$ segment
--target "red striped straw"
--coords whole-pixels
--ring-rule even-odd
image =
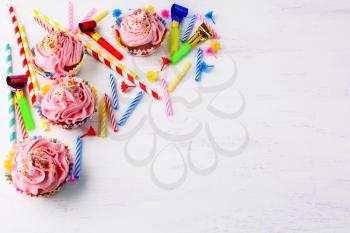
[[[11,20],[13,26],[17,44],[19,49],[19,53],[22,61],[22,65],[25,72],[26,77],[28,78],[28,82],[27,86],[29,91],[30,99],[33,106],[35,105],[36,101],[36,97],[29,68],[29,66],[25,53],[22,40],[19,29],[17,18],[16,18],[14,10],[12,6],[9,6],[9,12]]]

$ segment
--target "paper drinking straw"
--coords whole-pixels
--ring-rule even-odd
[[[197,49],[196,62],[196,66],[195,77],[195,81],[199,82],[201,79],[201,77],[202,73],[200,68],[203,61],[203,50],[200,48]]]
[[[133,100],[127,109],[124,113],[120,120],[118,121],[118,125],[121,126],[125,125],[125,124],[128,119],[139,103],[141,101],[144,94],[144,92],[142,91],[140,91]]]
[[[7,94],[8,98],[8,110],[9,120],[8,124],[9,134],[9,142],[10,146],[13,146],[16,142],[16,123],[15,118],[16,118],[15,114],[14,97],[12,92],[9,87],[8,90]],[[12,65],[12,61],[11,48],[9,44],[6,44],[5,49],[5,55],[6,75],[5,77],[12,75],[13,71]]]
[[[116,83],[114,75],[111,73],[109,77],[109,82],[111,90],[112,101],[114,110],[118,110],[118,100],[116,87]]]
[[[68,1],[68,30],[71,31],[73,30],[74,20],[74,12],[73,5],[72,1]]]
[[[196,15],[193,15],[190,20],[187,27],[186,28],[185,32],[182,35],[181,40],[183,43],[187,42],[192,31],[194,27],[196,20]]]
[[[24,26],[18,21],[19,30],[22,41],[26,59],[29,61],[32,57],[32,55],[28,41],[25,31]],[[38,80],[36,78],[36,73],[31,65],[32,64],[28,64],[29,72],[30,70],[30,75],[31,79],[28,79],[28,87],[32,85],[34,92],[36,96],[40,96],[41,94],[41,90],[39,86]],[[44,131],[48,131],[49,130],[49,126],[47,122],[44,118],[41,118],[41,125]],[[40,117],[41,115],[40,104],[37,100],[34,106],[39,115]]]
[[[100,102],[99,111],[99,136],[104,138],[105,137],[107,136],[107,129],[106,131],[107,125],[107,118],[106,107],[105,100],[103,97]]]
[[[80,24],[82,22],[85,22],[91,20],[93,16],[96,12],[97,11],[96,8],[91,8],[93,9],[90,9],[86,16],[82,18],[84,19],[80,20]],[[75,34],[78,32],[79,28],[79,24],[77,23],[73,28],[72,33]]]
[[[118,127],[116,118],[113,110],[109,96],[106,94],[105,93],[104,98],[106,109],[108,112],[109,117],[113,131],[116,132],[118,132]]]
[[[28,88],[32,105],[35,106],[36,100],[36,96],[34,90],[33,82],[32,81],[32,77],[29,69],[29,65],[26,57],[25,56],[25,52],[24,50],[22,38],[21,39],[18,23],[17,18],[16,18],[14,10],[12,6],[9,6],[9,12],[14,31],[19,49],[19,51],[22,63],[23,68],[25,72],[25,74],[28,78]]]
[[[133,71],[126,69],[122,63],[115,63],[112,57],[107,56],[100,50],[95,48],[89,43],[81,39],[79,35],[75,36],[86,48],[87,53],[92,56],[97,60],[104,64],[112,70],[115,71],[124,78],[126,79],[154,98],[158,100],[160,97],[157,92],[153,90],[148,88],[145,84],[137,80],[137,75]],[[62,29],[58,23],[52,21],[46,16],[41,15],[39,11],[33,9],[33,12],[37,22],[40,21],[39,25],[46,24],[46,27],[42,27],[46,30],[50,26],[56,30],[62,30],[69,34],[73,35],[69,31]]]
[[[190,68],[191,66],[191,62],[187,62],[184,66],[181,71],[168,87],[168,92],[173,92],[177,86],[184,77]]]
[[[73,174],[75,180],[79,180],[80,179],[81,171],[81,166],[82,148],[82,140],[79,135],[76,139],[76,143],[75,160]]]

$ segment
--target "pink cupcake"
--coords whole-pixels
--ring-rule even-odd
[[[33,56],[32,62],[37,69],[37,72],[45,77],[50,78],[54,78],[57,76],[66,76],[73,75],[77,73],[84,59],[85,55],[85,49],[82,43],[74,38],[74,37],[62,32],[54,32],[47,35],[38,43],[35,46],[32,50]]]
[[[78,127],[87,122],[97,110],[96,109],[97,103],[95,89],[88,84],[87,82],[75,77],[66,77],[56,81],[56,83],[52,85],[44,96],[40,98],[41,114],[46,119],[52,124],[62,126],[63,128],[70,129]]]
[[[45,139],[40,137],[20,143],[14,147],[9,154],[9,159],[5,161],[4,165],[7,171],[7,176],[17,190],[31,196],[51,196],[65,184],[68,178],[68,175],[73,164],[73,160],[70,154],[67,146],[54,140]]]
[[[161,45],[164,40],[167,30],[167,29],[161,18],[154,12],[148,11],[144,9],[135,9],[124,15],[123,15],[121,20],[120,25],[116,25],[115,29],[117,37],[117,39],[121,45],[127,48],[131,55],[147,56],[155,52]]]

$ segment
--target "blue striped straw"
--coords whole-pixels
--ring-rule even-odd
[[[133,100],[121,118],[118,122],[119,127],[120,126],[123,126],[126,122],[132,113],[135,109],[138,104],[141,100],[144,94],[143,90],[142,92],[141,90]]]
[[[201,79],[201,73],[202,73],[200,68],[203,60],[203,51],[200,47],[199,49],[198,47],[197,52],[196,68],[195,77],[195,81],[199,82]]]
[[[183,43],[187,42],[192,31],[194,27],[196,20],[196,15],[193,15],[190,20],[188,25],[185,31],[182,35],[181,40]]]
[[[76,139],[76,149],[75,156],[74,171],[73,176],[74,174],[74,179],[78,180],[80,178],[81,166],[82,147],[82,141],[80,136],[79,135]]]
[[[9,87],[8,89],[8,94],[7,92],[8,100],[8,110],[9,120],[8,124],[9,132],[9,141],[10,145],[14,145],[16,142],[16,128],[15,117],[14,96]],[[5,52],[6,72],[6,76],[10,76],[13,72],[12,63],[11,49],[10,44],[6,44],[5,48]]]
[[[112,102],[113,108],[114,110],[118,110],[118,100],[116,88],[115,78],[113,74],[111,73],[109,77],[109,81],[111,89]]]

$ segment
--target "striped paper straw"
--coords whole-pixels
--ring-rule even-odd
[[[108,112],[109,118],[114,132],[118,132],[118,127],[116,118],[113,110],[109,96],[106,93],[104,96],[105,105],[106,109]]]
[[[106,137],[107,135],[107,129],[106,131],[107,123],[106,125],[107,118],[106,107],[105,100],[103,97],[100,102],[99,111],[99,136],[102,137]]]
[[[24,140],[28,138],[28,133],[25,127],[22,115],[21,116],[21,112],[18,104],[16,101],[15,107],[15,111],[16,115],[19,128],[19,130],[22,136],[23,141]]]
[[[203,50],[200,48],[197,49],[196,62],[196,66],[195,77],[195,81],[199,82],[201,80],[201,76],[202,72],[201,73],[200,67],[203,61]]]
[[[34,87],[31,78],[31,74],[29,69],[29,65],[26,57],[25,56],[25,51],[24,51],[22,39],[20,35],[18,23],[14,10],[12,6],[9,6],[9,12],[14,31],[19,49],[20,56],[22,61],[22,65],[25,72],[25,74],[28,78],[28,84],[27,86],[29,91],[30,97],[31,102],[33,106],[35,106],[36,98],[35,92],[34,91]]]
[[[74,12],[73,5],[72,1],[68,1],[68,30],[71,31],[73,30],[74,20]]]
[[[79,135],[76,139],[76,143],[75,160],[73,174],[73,176],[75,180],[79,180],[80,178],[81,170],[81,166],[82,148],[82,140]]]
[[[92,10],[91,8],[85,17],[83,17],[83,19],[79,22],[82,23],[80,22],[85,22],[91,20],[94,15],[96,12],[97,11],[96,8],[92,8]],[[79,24],[77,23],[73,28],[72,33],[75,34],[78,32],[79,28]]]
[[[163,100],[165,105],[166,115],[169,116],[173,115],[173,109],[171,104],[169,95],[168,90],[168,86],[166,80],[162,78],[160,81],[161,83],[162,88],[162,92]]]
[[[126,79],[154,98],[158,100],[160,97],[157,92],[149,88],[143,83],[137,80],[137,76],[133,71],[126,69],[122,63],[118,63],[116,64],[114,60],[110,57],[105,55],[101,50],[95,48],[89,43],[83,40],[77,34],[76,39],[80,41],[86,48],[87,53],[93,57],[97,60],[104,64],[112,70],[115,71],[124,78]],[[46,16],[41,15],[38,10],[33,10],[34,15],[37,19],[38,17],[37,22],[41,20],[41,23],[38,25],[46,24],[52,27],[56,30],[62,30],[67,33],[73,35],[67,30],[61,29],[60,25],[56,22],[52,21]],[[42,27],[45,29],[48,27]]]
[[[125,125],[126,122],[139,103],[141,101],[144,94],[144,92],[142,91],[140,91],[133,100],[121,118],[118,122],[118,125],[121,126]]]
[[[29,61],[32,59],[32,55],[28,41],[23,24],[22,23],[18,21],[20,35],[22,40],[24,50],[26,59]],[[31,64],[29,62],[28,66],[30,73],[30,77],[31,77],[30,81],[28,78],[29,83],[31,80],[34,92],[37,97],[41,95],[41,90],[37,79],[36,78],[36,73],[33,68]],[[48,131],[49,130],[49,126],[47,122],[44,118],[41,118],[41,124],[44,131]],[[40,104],[37,100],[34,106],[40,117],[41,115]],[[30,84],[31,83],[27,84],[30,85]]]
[[[193,15],[190,20],[187,27],[186,28],[185,32],[182,35],[181,40],[183,43],[187,42],[192,31],[194,27],[196,20],[196,15]]]
[[[10,146],[14,145],[16,142],[16,133],[15,108],[14,104],[15,100],[12,92],[9,87],[8,90],[8,94],[7,92],[8,100],[8,110],[9,120],[8,124],[9,132],[9,142]],[[12,65],[12,61],[11,48],[9,44],[6,44],[5,48],[6,76],[6,77],[12,75],[13,71]]]
[[[111,89],[111,93],[113,106],[114,110],[118,110],[118,100],[116,88],[116,83],[114,75],[111,73],[109,77],[109,82]]]

